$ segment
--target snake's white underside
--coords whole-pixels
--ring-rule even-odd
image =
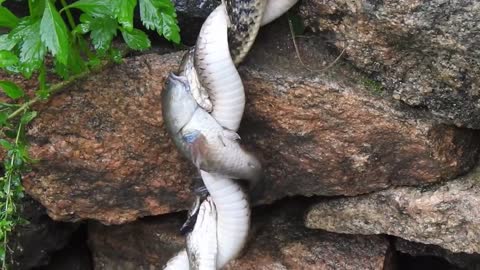
[[[230,54],[228,39],[228,26],[229,20],[223,3],[213,11],[203,25],[196,45],[195,62],[201,83],[207,90],[213,105],[212,115],[220,125],[229,130],[238,131],[243,114],[245,105],[245,95],[242,81]],[[237,256],[245,244],[247,239],[250,225],[250,210],[247,195],[235,181],[224,176],[201,171],[202,178],[216,206],[217,212],[217,246],[216,269],[220,269]],[[267,24],[280,16],[295,4],[299,0],[267,0],[260,25]],[[165,269],[190,270],[189,259],[186,250],[182,250],[166,264]]]

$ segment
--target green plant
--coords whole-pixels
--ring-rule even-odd
[[[360,81],[364,86],[367,89],[376,95],[380,95],[382,94],[384,90],[382,84],[379,82],[375,80],[365,77],[364,77],[360,79]]]
[[[21,220],[17,212],[17,205],[23,194],[23,189],[21,184],[22,174],[26,172],[32,161],[28,154],[28,145],[25,135],[26,126],[38,115],[30,107],[37,102],[47,100],[50,96],[76,80],[89,76],[93,72],[100,70],[111,63],[121,62],[123,55],[122,50],[112,45],[113,40],[119,32],[127,47],[134,50],[144,50],[152,46],[146,32],[134,27],[134,7],[139,6],[141,22],[146,29],[155,31],[166,39],[179,44],[180,38],[174,6],[169,0],[119,0],[79,0],[69,4],[64,0],[28,0],[29,15],[21,18],[2,5],[6,0],[0,0],[0,29],[7,29],[8,33],[0,34],[0,68],[9,73],[19,74],[28,79],[35,78],[38,82],[38,90],[26,91],[12,81],[0,80],[0,89],[5,94],[4,98],[0,97],[0,122],[1,134],[0,145],[4,151],[4,175],[0,179],[0,258],[2,269],[7,269],[6,256],[8,249],[8,235]],[[52,84],[50,78],[61,79],[59,83]],[[77,20],[73,15],[74,8],[79,15]]]

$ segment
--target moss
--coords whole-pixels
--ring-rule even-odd
[[[384,91],[384,89],[381,83],[381,82],[365,77],[360,79],[361,84],[367,89],[371,92],[376,95],[381,95]]]

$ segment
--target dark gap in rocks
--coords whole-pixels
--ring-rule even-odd
[[[465,268],[460,268],[455,266],[451,264],[446,260],[442,258],[434,256],[412,256],[408,254],[398,252],[397,257],[397,270],[427,270],[432,269],[439,270],[461,270]]]
[[[93,270],[92,252],[87,243],[88,239],[88,229],[87,223],[81,223],[72,235],[67,245],[62,249],[52,254],[49,263],[45,266],[29,269],[38,270],[59,270],[63,269],[80,270]],[[293,222],[297,224],[303,224],[302,216],[315,201],[326,198],[320,197],[308,197],[296,196],[279,200],[269,205],[265,205],[254,207],[252,217],[255,221],[256,225],[251,228],[258,233],[265,229],[263,225],[267,224],[269,214],[273,211],[281,211],[290,216]],[[390,244],[394,250],[392,256],[394,269],[399,270],[423,270],[427,269],[444,270],[469,270],[473,268],[461,268],[450,263],[441,257],[425,255],[419,256],[413,256],[399,251],[394,248],[397,238],[392,236],[385,236],[390,240]],[[143,222],[152,223],[162,222],[176,217],[182,221],[186,215],[185,211],[178,213],[172,213],[153,217],[145,217],[139,220]],[[123,250],[112,250],[112,252],[121,253]],[[291,212],[292,207],[297,209],[295,213]],[[130,226],[136,223],[131,223],[131,225],[119,225],[123,227]],[[120,260],[117,264],[125,263]],[[123,258],[119,253],[118,258]]]
[[[19,204],[19,216],[27,222],[16,225],[13,232],[9,236],[8,243],[9,249],[7,261],[11,268],[17,270],[27,270],[36,267],[49,264],[51,254],[62,249],[68,244],[69,240],[78,227],[78,224],[61,222],[55,222],[47,215],[46,210],[43,206],[32,198],[27,195]]]
[[[62,249],[52,254],[48,265],[42,266],[43,267],[32,268],[32,270],[62,270],[66,269],[73,270],[93,270],[93,263],[91,253],[89,248],[87,245],[88,234],[87,233],[87,224],[83,223],[73,234],[70,239],[69,243]]]

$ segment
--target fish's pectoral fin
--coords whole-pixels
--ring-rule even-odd
[[[235,142],[241,139],[239,135],[234,131],[226,129],[224,129],[218,136],[224,147],[227,146],[227,140]]]
[[[222,131],[224,137],[230,140],[235,141],[240,140],[241,138],[237,132],[227,129],[224,129],[223,132]]]
[[[204,135],[200,131],[196,130],[190,131],[183,131],[183,139],[187,144],[190,154],[192,161],[198,169],[200,166],[206,158],[207,152],[207,141]]]

